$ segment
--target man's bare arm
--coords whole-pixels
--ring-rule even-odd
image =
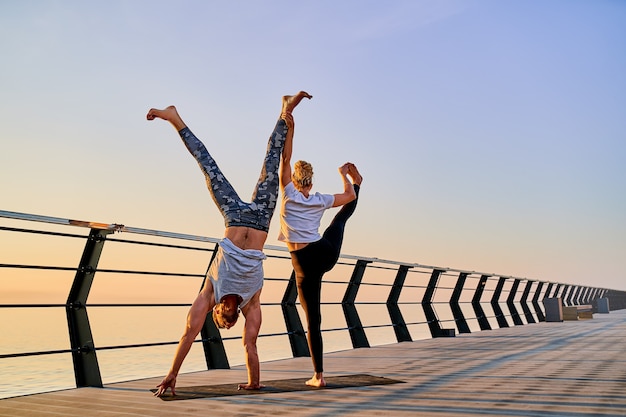
[[[256,344],[262,320],[260,296],[261,290],[259,290],[242,310],[245,320],[243,335],[243,343],[248,373],[248,384],[239,384],[238,388],[252,390],[259,389],[263,387],[260,383],[260,369],[259,358]]]
[[[176,396],[175,391],[176,379],[182,365],[196,337],[201,330],[208,312],[213,308],[215,304],[213,287],[210,280],[207,279],[204,286],[193,303],[189,310],[186,324],[184,332],[179,342],[172,365],[168,373],[157,387],[156,396],[160,396],[164,394],[168,388],[171,389],[172,394]]]

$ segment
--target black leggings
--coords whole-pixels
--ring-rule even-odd
[[[299,250],[291,252],[292,263],[295,273],[300,303],[306,315],[308,327],[307,338],[315,372],[323,372],[323,343],[321,333],[321,310],[320,305],[322,276],[332,269],[338,260],[343,240],[345,226],[348,220],[354,212],[357,204],[359,190],[359,186],[355,184],[354,188],[357,195],[357,199],[343,206],[324,233],[321,239]]]

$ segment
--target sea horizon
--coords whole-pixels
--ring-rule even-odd
[[[168,315],[161,311],[155,318],[155,309],[134,307],[98,308],[90,307],[90,317],[96,349],[127,344],[177,341],[182,333],[187,307],[168,307]],[[0,354],[10,354],[39,351],[64,350],[70,347],[64,308],[47,308],[42,312],[42,308],[21,308],[19,314],[0,309],[4,325],[0,327],[5,336],[0,344]],[[0,385],[0,399],[60,390],[76,388],[71,353],[58,353],[48,355],[7,358],[0,360],[0,374],[5,382]],[[176,347],[175,343],[161,346],[139,347],[120,349],[105,349],[96,352],[103,384],[115,383],[165,375],[169,369]],[[273,334],[269,336],[260,336],[257,343],[261,362],[261,379],[264,363],[293,357],[288,336],[284,334],[275,336],[276,327],[284,326],[279,306],[265,306],[261,334]],[[325,353],[353,349],[343,316],[333,319],[334,314],[330,313],[323,321],[323,329],[343,329],[323,332]],[[221,332],[230,366],[234,367],[245,364],[241,339],[241,322],[231,330]],[[208,370],[201,342],[195,342],[181,369],[181,374]],[[397,343],[392,330],[371,329],[367,334],[372,346]],[[309,375],[313,368],[303,370],[303,377]],[[119,328],[120,320],[125,320],[126,329]],[[430,338],[426,328],[420,338]],[[243,383],[247,374],[242,373]],[[143,325],[143,331],[136,330]],[[146,385],[146,390],[154,388]]]

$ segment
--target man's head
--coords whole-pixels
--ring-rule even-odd
[[[214,306],[212,314],[213,320],[217,327],[221,329],[223,328],[228,329],[234,326],[238,319],[240,311],[239,306],[240,297],[233,294],[223,296],[221,301]]]

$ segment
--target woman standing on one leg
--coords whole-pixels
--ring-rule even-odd
[[[283,193],[280,215],[281,219],[279,240],[285,241],[290,252],[293,267],[295,272],[299,298],[307,319],[307,338],[315,375],[305,383],[311,386],[322,387],[326,385],[323,375],[323,344],[321,332],[321,313],[320,308],[321,284],[323,275],[334,267],[339,257],[346,223],[355,210],[362,178],[354,164],[346,163],[339,168],[344,187],[343,193],[333,195],[329,194],[311,193],[313,172],[312,165],[304,161],[297,161],[292,172],[290,161],[292,150],[291,143],[284,146],[280,173],[280,186]],[[324,233],[320,237],[319,230],[321,218],[326,209],[343,206]]]

